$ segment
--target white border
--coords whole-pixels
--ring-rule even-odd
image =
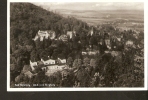
[[[61,0],[26,0],[22,1],[16,0],[8,0],[7,3],[7,91],[132,91],[147,90],[148,85],[147,82],[147,73],[148,71],[147,66],[148,62],[147,64],[147,59],[148,55],[146,51],[148,48],[146,42],[146,36],[148,39],[148,22],[147,24],[148,20],[148,5],[146,1],[148,0],[103,0],[105,1],[101,0],[62,0],[62,2],[144,2],[144,34],[145,32],[144,37],[144,42],[145,46],[144,51],[144,58],[145,56],[144,61],[145,59],[144,64],[145,69],[144,72],[144,87],[142,88],[122,88],[124,87],[120,88],[101,88],[103,87],[95,88],[97,87],[93,88],[72,88],[74,87],[70,88],[10,88],[10,2],[61,2]]]

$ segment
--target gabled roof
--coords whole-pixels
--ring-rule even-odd
[[[41,59],[41,60],[43,63],[50,62],[55,62],[55,60],[51,59],[45,60]]]

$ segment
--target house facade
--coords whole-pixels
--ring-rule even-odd
[[[56,61],[51,59],[44,61],[42,58],[41,60],[45,66],[46,65],[55,64],[56,62]]]
[[[87,55],[87,52],[83,52],[82,50],[82,55]]]
[[[33,72],[35,69],[34,67],[39,65],[37,65],[37,62],[31,62],[31,59],[30,62],[30,66]]]
[[[50,30],[42,31],[39,30],[34,39],[32,40],[37,41],[35,40],[40,39],[40,41],[43,41],[44,37],[46,39],[50,38],[51,39],[55,39],[56,36],[55,31]]]
[[[64,65],[51,65],[47,66],[47,70],[46,75],[49,76],[55,72],[60,71],[64,69],[66,65],[62,64]]]
[[[74,37],[72,36],[76,36],[76,31],[67,31],[67,36],[71,39]]]

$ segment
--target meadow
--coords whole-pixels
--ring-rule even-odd
[[[112,24],[113,26],[124,27],[133,28],[139,30],[143,30],[144,26],[144,11],[142,10],[134,10],[136,11],[132,10],[101,10],[97,11],[93,10],[82,10],[84,11],[80,10],[79,11],[77,10],[72,10],[60,9],[55,10],[60,14],[64,16],[65,17],[71,16],[76,17],[76,18],[88,23],[90,25],[96,25],[94,26],[106,23]]]

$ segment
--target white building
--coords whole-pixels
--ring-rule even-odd
[[[134,41],[128,40],[126,43],[127,46],[133,46],[134,43],[132,42]]]
[[[46,39],[50,38],[51,39],[55,39],[56,33],[55,35],[55,31],[50,30],[42,31],[39,30],[34,39],[32,40],[36,41],[39,37],[41,42],[42,40],[43,42],[44,36],[45,38]]]
[[[66,59],[62,59],[58,58],[58,60],[59,60],[61,64],[66,64]]]
[[[83,52],[82,50],[82,55],[87,55],[87,52]]]
[[[30,65],[33,72],[35,70],[34,66],[37,66],[37,62],[31,62],[31,59],[30,61]]]
[[[98,53],[99,52],[94,51],[90,51],[89,50],[88,55],[94,55]]]
[[[45,61],[42,59],[41,60],[44,64],[45,65],[55,64],[55,60],[50,59]]]
[[[92,29],[90,33],[92,37],[93,34],[93,30]]]
[[[105,41],[106,45],[110,45],[110,39],[105,39]]]
[[[61,40],[65,42],[69,41],[68,40],[68,39],[67,35],[61,35],[59,38],[59,40]]]
[[[74,31],[67,31],[67,36],[70,37],[71,40],[73,36],[76,36],[76,32]]]

